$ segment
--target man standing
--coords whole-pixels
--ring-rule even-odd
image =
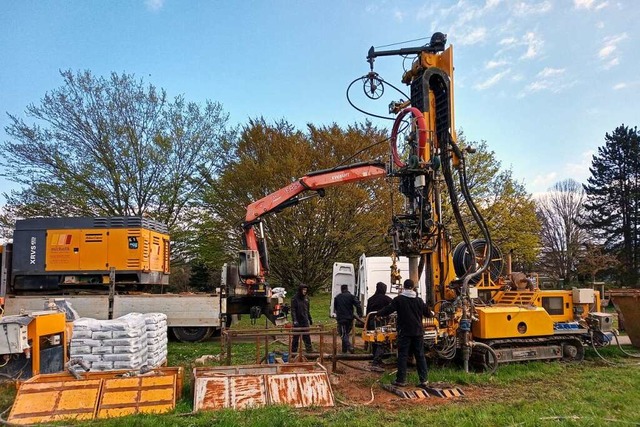
[[[419,380],[418,386],[425,386],[427,383],[427,366],[424,353],[424,332],[422,324],[422,318],[431,315],[426,305],[422,299],[418,297],[414,289],[415,285],[411,278],[404,281],[402,293],[392,300],[391,304],[379,311],[377,317],[383,317],[397,311],[397,337],[398,354],[396,379],[392,384],[396,386],[402,387],[406,386],[407,361],[410,353],[415,357]]]
[[[376,290],[373,296],[370,297],[367,301],[366,315],[373,312],[378,312],[391,303],[392,299],[386,295],[387,285],[381,281],[376,284]],[[382,357],[384,353],[384,343],[372,342],[372,348],[373,358],[372,365],[377,366],[382,366]],[[373,316],[369,316],[369,322],[366,326],[367,330],[374,330],[374,320]]]
[[[355,307],[358,319],[362,317],[362,307],[359,300],[352,294],[348,291],[348,285],[344,284],[341,287],[341,293],[334,298],[334,309],[338,326],[338,332],[342,339],[342,353],[348,352],[352,353],[355,351],[351,345],[349,336],[352,328],[354,317],[353,310]]]
[[[310,303],[307,295],[308,291],[308,287],[305,283],[298,286],[298,291],[292,299],[291,306],[291,311],[294,328],[307,328],[313,324],[310,312]],[[312,352],[313,350],[309,334],[303,334],[302,338],[307,352]],[[300,339],[300,335],[294,335],[292,343],[292,352],[297,353]]]

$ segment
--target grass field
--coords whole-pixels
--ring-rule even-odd
[[[361,380],[366,389],[371,385],[376,399],[368,406],[357,403],[366,401],[342,393],[339,388],[335,388],[336,397],[345,403],[329,409],[317,408],[296,409],[287,407],[272,407],[238,411],[226,410],[192,415],[189,374],[194,359],[204,354],[219,354],[220,342],[214,341],[192,344],[173,342],[169,344],[169,366],[184,366],[186,375],[183,396],[173,414],[137,416],[86,423],[81,425],[110,426],[332,426],[421,426],[425,425],[452,426],[619,426],[640,425],[640,359],[625,358],[616,347],[601,349],[601,354],[616,365],[604,363],[593,350],[588,349],[583,363],[538,362],[525,364],[502,365],[493,377],[483,374],[467,374],[455,368],[432,367],[429,374],[430,380],[456,384],[469,392],[469,396],[449,401],[432,398],[421,402],[396,399],[381,405],[380,398],[389,394],[377,385],[378,377]],[[310,299],[315,324],[323,324],[329,327],[334,323],[328,316],[329,298],[326,294]],[[233,364],[253,363],[255,356],[254,344],[243,343],[233,346]],[[0,405],[3,410],[12,403],[13,393],[10,387],[4,386],[0,391]],[[358,382],[357,371],[337,376],[343,381]],[[248,319],[243,319],[233,328],[247,328],[265,325],[251,325]],[[394,377],[388,371],[378,380],[389,383]],[[417,380],[414,372],[410,380]]]

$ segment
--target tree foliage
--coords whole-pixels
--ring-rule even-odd
[[[557,182],[545,195],[540,197],[537,203],[537,213],[541,226],[540,236],[542,248],[539,271],[555,279],[564,279],[567,283],[576,278],[578,265],[588,238],[586,231],[580,227],[579,220],[583,213],[583,207],[585,195],[582,185],[571,179]]]
[[[623,124],[610,133],[605,133],[605,145],[598,148],[598,153],[593,156],[588,182],[584,187],[587,196],[583,226],[594,234],[603,244],[608,253],[617,255],[620,262],[619,275],[618,279],[625,285],[638,286],[640,262],[640,238],[639,234],[640,216],[640,138],[637,128],[629,128]]]
[[[340,165],[383,158],[387,145],[374,143],[385,139],[386,135],[369,123],[342,128],[336,125],[319,127],[308,125],[306,131],[299,131],[284,120],[269,125],[264,119],[255,119],[244,126],[229,158],[229,162],[219,176],[211,179],[205,197],[207,214],[203,218],[202,227],[207,228],[215,222],[218,231],[229,238],[225,250],[232,257],[240,247],[240,224],[244,218],[247,205],[285,186],[310,172],[332,168]],[[360,254],[366,251],[368,255],[390,254],[390,246],[384,239],[390,220],[390,191],[386,179],[328,188],[323,198],[313,198],[276,214],[265,217],[264,224],[270,256],[270,282],[272,286],[282,286],[293,290],[300,283],[309,284],[311,292],[329,284],[333,263],[337,261],[355,262]]]
[[[45,95],[38,105],[30,104],[26,110],[27,121],[17,115],[9,114],[10,123],[5,130],[11,139],[1,144],[4,155],[2,161],[9,178],[21,185],[22,189],[7,195],[7,214],[14,217],[53,216],[103,216],[148,215],[169,225],[174,236],[180,240],[185,228],[184,214],[194,203],[204,181],[200,177],[203,172],[210,174],[215,170],[225,149],[227,117],[219,103],[208,102],[203,106],[188,102],[181,96],[169,100],[165,92],[130,75],[112,73],[108,78],[95,76],[88,72],[61,71],[63,85]]]
[[[577,272],[584,278],[590,278],[591,283],[595,283],[597,275],[602,272],[610,269],[619,265],[619,261],[614,256],[607,254],[603,247],[599,245],[588,243],[584,245],[585,249],[581,256],[577,266]]]

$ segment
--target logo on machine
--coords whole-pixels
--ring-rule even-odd
[[[32,235],[30,243],[30,265],[35,265],[36,263],[36,237]]]
[[[330,178],[333,180],[337,180],[347,178],[349,175],[348,171],[340,174],[334,175]]]

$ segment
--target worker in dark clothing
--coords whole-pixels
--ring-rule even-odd
[[[373,312],[378,312],[391,303],[392,299],[386,295],[387,285],[381,281],[376,284],[376,290],[373,296],[370,297],[367,301],[367,305],[366,314],[369,314]],[[382,365],[382,355],[383,357],[385,347],[383,343],[376,342],[372,342],[372,348],[373,358],[372,365],[377,366]],[[374,316],[369,316],[368,323],[366,326],[367,330],[374,330]]]
[[[383,317],[397,311],[397,341],[398,355],[396,380],[391,384],[401,387],[406,386],[407,361],[410,353],[415,357],[419,380],[418,386],[425,386],[427,382],[427,366],[424,351],[424,332],[421,318],[430,316],[430,312],[422,299],[417,296],[413,280],[407,279],[404,283],[402,293],[392,300],[391,304],[379,311],[377,317]]]
[[[351,345],[349,337],[353,325],[354,315],[353,311],[355,307],[359,319],[363,316],[362,307],[359,300],[352,294],[348,291],[348,285],[344,284],[341,287],[341,293],[334,298],[334,309],[338,326],[338,332],[342,339],[342,352],[344,353],[348,352],[352,353],[355,351]]]
[[[312,318],[310,312],[310,304],[308,296],[308,286],[305,284],[301,284],[298,289],[298,291],[291,301],[291,311],[294,328],[307,328],[313,324]],[[312,352],[313,350],[309,334],[303,334],[302,338],[307,352]],[[294,335],[292,343],[292,352],[297,353],[300,339],[300,335]]]

